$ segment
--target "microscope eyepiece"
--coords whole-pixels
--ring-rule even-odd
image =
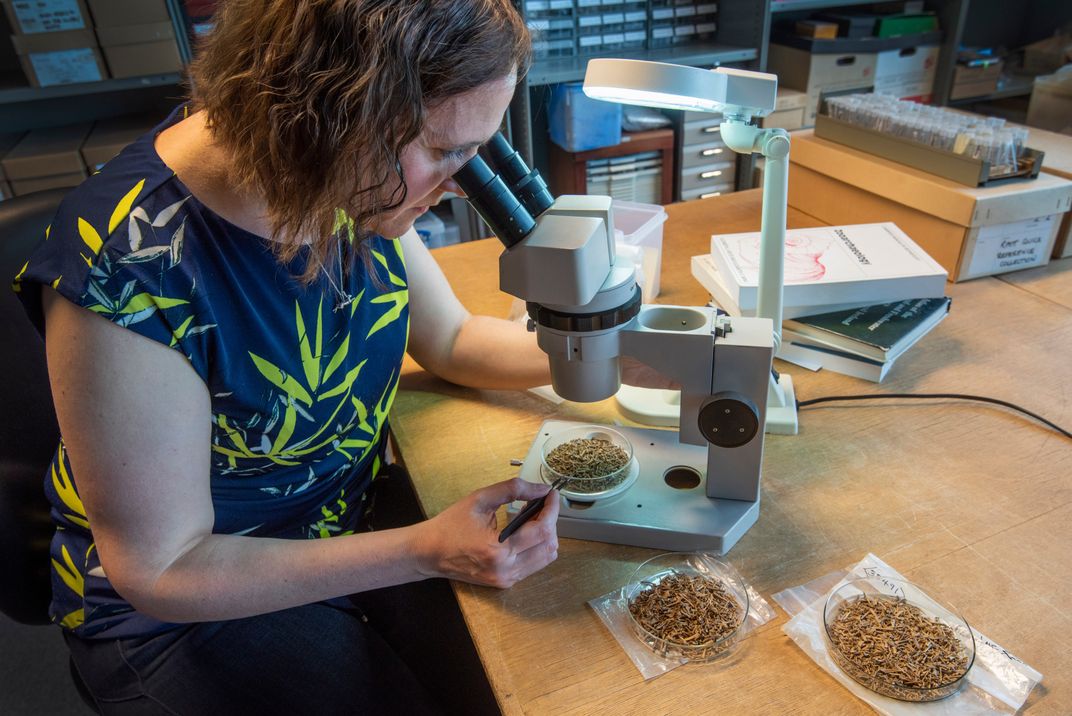
[[[492,231],[508,249],[526,237],[536,226],[534,218],[519,201],[499,175],[477,154],[452,176],[466,194],[469,202],[477,211]]]
[[[546,184],[537,170],[530,170],[520,155],[507,141],[501,132],[497,132],[481,149],[481,154],[501,177],[521,203],[533,217],[538,217],[552,205],[554,200]]]
[[[481,148],[481,153],[490,164],[494,166],[507,183],[513,184],[524,178],[529,171],[520,156],[507,141],[501,132],[496,132]]]

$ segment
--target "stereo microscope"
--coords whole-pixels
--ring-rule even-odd
[[[632,446],[632,457],[621,485],[601,495],[562,491],[558,534],[567,537],[674,550],[728,551],[758,517],[765,424],[777,336],[772,318],[729,317],[710,307],[643,304],[633,262],[616,257],[612,198],[604,196],[551,195],[538,172],[530,169],[500,133],[454,176],[470,202],[505,247],[499,259],[500,289],[524,301],[540,348],[548,355],[554,392],[569,401],[592,402],[612,397],[620,387],[620,359],[627,356],[645,364],[681,386],[679,430],[594,425],[555,420],[545,421],[524,460],[520,477],[531,481],[551,483],[543,458],[544,443],[566,433],[599,438],[620,432]],[[766,85],[755,115],[773,110],[774,83]],[[749,126],[752,131],[776,137],[781,130],[762,130]]]

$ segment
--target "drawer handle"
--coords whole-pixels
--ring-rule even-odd
[[[723,153],[723,148],[716,148],[712,149],[706,149],[701,152],[701,156],[708,156],[717,155]]]
[[[700,178],[705,179],[721,176],[723,172],[720,170],[715,170],[711,171],[707,171],[700,174]]]
[[[700,194],[699,198],[704,199],[719,196],[723,193],[721,192],[712,192]]]
[[[703,133],[716,133],[720,132],[720,125],[711,126],[705,127],[702,130]]]

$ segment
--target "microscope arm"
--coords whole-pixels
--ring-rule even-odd
[[[635,319],[619,330],[619,354],[639,360],[682,386],[679,435],[681,442],[708,446],[706,493],[710,498],[758,501],[763,447],[763,428],[766,417],[766,394],[773,351],[771,321],[760,318],[734,318],[718,315],[709,307],[644,305]]]

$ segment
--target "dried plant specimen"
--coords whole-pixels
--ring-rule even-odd
[[[737,631],[744,618],[744,608],[719,579],[673,572],[657,582],[644,582],[644,588],[630,600],[628,607],[635,622],[646,634],[639,634],[660,655],[680,654],[696,661],[710,659],[731,645],[721,640]]]
[[[627,477],[627,471],[623,470],[630,458],[627,452],[620,447],[607,440],[596,438],[581,438],[571,440],[556,447],[547,454],[546,461],[547,465],[558,474],[571,478],[562,488],[574,492],[597,493],[615,486]]]
[[[943,698],[959,688],[959,679],[965,675],[969,667],[969,656],[967,650],[951,627],[937,619],[928,616],[918,607],[896,597],[862,595],[841,604],[828,630],[839,664],[857,681],[879,693],[904,700],[919,701]]]

